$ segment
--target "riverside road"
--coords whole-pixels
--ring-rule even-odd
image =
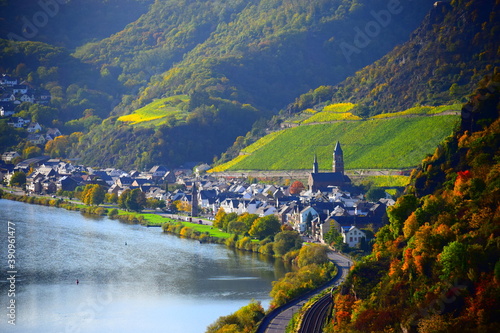
[[[261,325],[257,331],[259,333],[283,333],[285,330],[293,315],[298,312],[303,305],[314,295],[307,294],[302,298],[286,305],[281,309],[283,310],[274,316],[267,325],[265,324]],[[339,270],[339,274],[324,287],[323,289],[342,283],[345,279],[353,262],[348,258],[343,255],[336,252],[330,252],[328,255],[329,259],[336,264]]]

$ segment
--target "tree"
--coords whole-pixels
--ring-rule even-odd
[[[226,215],[226,213],[224,209],[223,208],[219,208],[214,220],[213,225],[216,228],[222,228],[223,224],[223,220]]]
[[[466,271],[466,258],[468,257],[467,246],[457,241],[455,241],[444,247],[442,253],[438,257],[440,262],[442,266],[443,278],[448,279],[455,274],[459,276]]]
[[[107,193],[105,196],[105,202],[110,203],[114,203],[114,204],[118,203],[118,195],[115,193]]]
[[[384,198],[386,197],[385,190],[381,188],[375,187],[373,187],[368,190],[365,195],[367,200],[371,202],[377,202],[379,199]]]
[[[237,220],[238,222],[242,222],[246,224],[247,228],[247,232],[251,228],[254,222],[259,216],[256,214],[245,213],[241,215],[240,215]]]
[[[153,209],[162,208],[166,207],[165,206],[165,201],[153,198],[148,198],[146,201],[146,207]]]
[[[26,184],[26,175],[24,172],[20,171],[16,171],[12,176],[10,182],[10,186],[22,186]]]
[[[276,255],[281,256],[285,255],[287,252],[300,249],[302,246],[302,238],[298,232],[286,230],[279,233],[275,236],[273,247],[273,250]]]
[[[394,239],[403,233],[403,227],[406,220],[417,207],[418,205],[418,199],[414,195],[408,194],[401,197],[397,200],[396,204],[392,206],[387,209],[387,213],[390,223],[389,228],[393,235]]]
[[[333,222],[331,222],[330,225],[330,230],[325,234],[324,239],[327,243],[335,247],[340,247],[343,243],[343,238],[341,234],[336,228]]]
[[[272,237],[280,231],[281,225],[278,219],[275,215],[267,215],[269,216],[262,217],[254,221],[254,222],[249,232],[250,236],[255,237],[261,240],[267,237]]]
[[[236,221],[238,217],[237,213],[234,213],[234,212],[225,215],[222,220],[222,223],[221,228],[224,230],[228,230],[228,227],[231,222]]]
[[[290,194],[300,194],[305,188],[304,184],[303,183],[299,181],[294,181],[290,187]]]
[[[82,194],[82,199],[83,203],[90,206],[91,205],[98,205],[104,202],[106,192],[103,187],[97,184],[89,184],[87,185],[86,185],[84,190]]]
[[[297,258],[297,262],[299,267],[303,267],[312,264],[316,264],[320,265],[328,262],[329,261],[327,256],[328,248],[325,246],[313,244],[309,244],[301,248],[299,254]]]
[[[28,145],[23,151],[22,156],[26,159],[31,158],[36,156],[40,156],[42,152],[41,148],[37,147],[38,146]]]
[[[45,153],[50,155],[50,156],[54,158],[57,157],[66,157],[67,153],[67,152],[71,147],[70,137],[66,135],[62,135],[64,136],[59,136],[57,137],[53,140],[48,141],[45,146]]]
[[[138,212],[142,210],[146,203],[146,198],[144,193],[139,189],[132,190],[127,190],[123,192],[118,201],[119,207],[121,208]]]
[[[241,235],[243,235],[249,231],[249,229],[245,223],[237,220],[230,221],[227,227],[227,232],[236,234]]]

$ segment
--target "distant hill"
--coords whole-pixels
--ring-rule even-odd
[[[119,114],[129,113],[157,98],[167,97],[181,93],[190,95],[195,91],[205,91],[211,96],[235,101],[268,110],[279,109],[291,101],[298,95],[321,84],[335,84],[381,57],[398,44],[406,41],[409,35],[420,23],[434,2],[427,0],[418,2],[405,1],[393,8],[389,8],[386,0],[255,0],[186,1],[168,0],[155,2],[147,13],[118,33],[101,41],[83,46],[74,53],[77,57],[98,67],[109,66],[118,68],[120,82],[131,88],[143,88],[138,101],[134,103],[123,103],[114,111]],[[369,29],[373,23],[378,24],[376,34],[372,36],[361,54],[355,59],[347,59],[341,45],[355,42],[358,29]],[[374,18],[379,14],[389,15],[391,27],[381,27]]]
[[[98,159],[106,145],[97,146],[87,143],[122,137],[127,125],[120,121],[113,128],[108,124],[122,118],[111,118],[100,126],[94,126],[71,155],[88,163],[102,163],[107,165],[112,161],[122,160],[129,167],[161,162],[170,165],[178,162],[195,160],[210,162],[229,147],[237,137],[246,134],[256,120],[266,118],[304,92],[320,84],[334,84],[385,54],[396,45],[406,40],[411,31],[417,27],[431,6],[432,1],[406,2],[390,9],[386,1],[323,0],[305,1],[258,0],[244,1],[191,1],[186,3],[172,0],[154,3],[148,12],[123,30],[101,41],[83,46],[75,52],[75,56],[94,67],[107,69],[108,79],[120,81],[128,93],[112,112],[113,116],[128,116],[158,100],[184,94],[191,98],[185,110],[189,113],[185,121],[168,121],[156,128],[157,143],[143,147],[143,136],[128,136],[127,147],[142,147],[126,158],[107,153],[106,158]],[[354,42],[358,27],[363,29],[381,13],[390,13],[392,28],[382,29],[373,37],[362,56],[352,61],[347,61],[340,44]],[[189,134],[189,141],[201,144],[187,145],[168,133],[182,132],[182,139]],[[209,127],[216,123],[217,132]],[[134,133],[144,131],[136,128]],[[138,98],[133,97],[138,89]],[[193,120],[198,124],[192,128]],[[204,146],[200,142],[212,143]]]

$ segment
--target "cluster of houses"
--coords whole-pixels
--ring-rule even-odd
[[[62,134],[57,128],[51,128],[47,129],[46,133],[42,133],[42,127],[39,123],[20,117],[11,116],[16,112],[15,109],[18,105],[24,102],[43,104],[48,104],[51,99],[51,94],[47,91],[43,89],[35,89],[26,81],[19,82],[19,79],[3,73],[0,77],[0,117],[8,118],[8,125],[15,128],[25,128],[29,134],[27,140],[36,145],[43,145],[48,141],[52,140],[56,137]]]
[[[394,203],[393,199],[381,199],[378,203],[367,202],[362,193],[358,192],[352,187],[329,186],[321,190],[311,185],[299,194],[291,194],[289,186],[268,185],[259,183],[250,184],[240,179],[227,179],[207,174],[200,175],[190,169],[182,169],[170,170],[163,166],[155,166],[146,172],[132,171],[127,172],[112,168],[96,170],[82,166],[75,166],[68,162],[43,156],[26,160],[8,169],[0,167],[0,181],[3,177],[8,182],[14,171],[24,171],[27,175],[26,192],[50,194],[60,191],[74,191],[76,187],[88,184],[99,184],[106,187],[109,193],[120,195],[124,190],[137,188],[145,193],[146,197],[165,201],[170,208],[172,202],[179,201],[193,205],[207,217],[214,216],[221,208],[227,213],[248,213],[263,216],[275,214],[283,224],[287,224],[302,234],[306,234],[318,241],[322,241],[331,228],[335,228],[342,234],[345,243],[352,247],[360,243],[367,236],[361,229],[370,226],[375,230],[382,226],[386,207]],[[177,190],[168,192],[166,184],[178,184]]]
[[[41,89],[36,89],[27,82],[25,81],[20,82],[18,78],[5,74],[0,75],[0,116],[7,117],[15,113],[15,107],[24,102],[43,104],[48,104],[51,99],[51,94],[47,90]]]

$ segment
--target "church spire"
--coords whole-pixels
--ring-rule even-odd
[[[333,172],[338,172],[342,174],[343,176],[344,172],[344,169],[343,152],[339,141],[337,141],[334,151],[333,156],[333,167],[332,165]]]
[[[317,159],[317,155],[315,154],[314,156],[313,169],[312,173],[318,173],[319,171]]]

